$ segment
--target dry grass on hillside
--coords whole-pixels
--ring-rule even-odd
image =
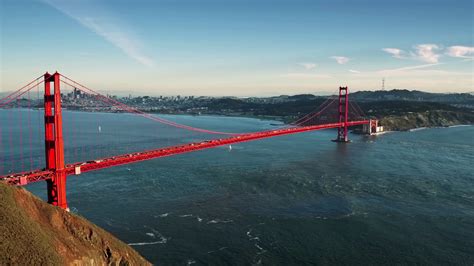
[[[22,188],[11,187],[0,182],[0,265],[10,264],[21,265],[62,265],[66,264],[73,265],[151,265],[134,250],[107,232],[81,217],[71,214],[44,202]]]

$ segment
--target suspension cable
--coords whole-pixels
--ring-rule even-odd
[[[129,112],[138,114],[139,115],[152,120],[175,127],[204,133],[224,135],[239,135],[244,133],[234,133],[215,131],[199,128],[197,128],[177,123],[161,118],[154,116],[122,103],[118,101],[105,96],[79,83],[78,83],[63,75],[61,75],[71,82],[76,84],[82,88],[81,90],[85,92],[90,94],[95,97],[99,100],[103,101],[121,108],[121,109]],[[71,86],[75,86],[63,80],[60,81]]]
[[[40,81],[30,87],[26,90],[15,96],[14,96],[8,100],[2,103],[0,103],[0,108],[5,106],[12,102],[13,101],[17,99],[23,95],[36,87],[37,85],[42,83],[44,81]],[[4,99],[6,99],[5,97]]]
[[[319,111],[319,112],[312,115],[303,121],[298,122],[297,126],[298,125],[301,125],[314,118],[319,115],[324,111],[333,103],[337,100],[337,98],[333,98],[332,101]]]
[[[0,100],[0,105],[2,101],[5,101],[11,98],[14,94],[18,93],[22,90],[38,80],[44,76],[42,75],[32,81],[25,85],[19,89],[11,93],[5,97],[1,99]]]

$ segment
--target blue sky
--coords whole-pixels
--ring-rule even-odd
[[[405,0],[394,1],[368,0],[353,1],[327,0],[300,1],[296,0],[231,0],[209,1],[185,0],[166,1],[30,0],[1,0],[1,90],[12,90],[44,72],[57,70],[87,85],[103,91],[161,95],[216,95],[261,96],[288,94],[333,92],[339,85],[347,85],[354,90],[372,90],[381,88],[381,79],[385,78],[387,88],[403,88],[439,92],[462,92],[473,91],[474,26],[473,1]]]

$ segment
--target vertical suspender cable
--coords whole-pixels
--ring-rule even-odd
[[[41,104],[40,95],[39,85],[38,83],[36,87],[37,93],[37,100],[38,104],[36,109],[37,115],[38,126],[37,124],[38,132],[38,140],[39,145],[45,145],[41,142],[42,138],[42,133],[41,135],[42,129],[41,131],[42,127],[41,118],[41,114],[39,106],[45,106]],[[41,165],[41,156],[38,155],[37,158],[37,162],[39,168]],[[41,153],[44,154],[44,153],[45,152]]]
[[[9,146],[11,166],[11,171],[14,172],[15,172],[15,164],[13,138],[13,125],[14,127],[13,118],[13,108],[10,108],[8,114],[10,122],[9,123]]]
[[[28,92],[28,112],[27,117],[28,123],[29,145],[29,149],[30,171],[33,170],[33,156],[32,151],[33,147],[32,140],[32,134],[31,115],[31,95],[29,90]]]
[[[20,98],[18,102],[17,100],[18,112],[18,120],[17,120],[19,127],[19,139],[20,155],[20,159],[21,171],[24,171],[24,163],[23,159],[24,155],[23,140],[23,126],[22,115],[21,104],[22,100]]]
[[[0,163],[1,161],[0,166],[0,175],[1,175],[5,174],[3,173],[4,169],[6,166],[5,167],[5,162],[3,153],[2,136],[2,127],[0,127]]]

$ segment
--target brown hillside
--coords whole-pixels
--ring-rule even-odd
[[[151,265],[134,250],[107,232],[83,218],[50,205],[42,201],[24,189],[6,185],[0,182],[0,265],[65,265]]]

